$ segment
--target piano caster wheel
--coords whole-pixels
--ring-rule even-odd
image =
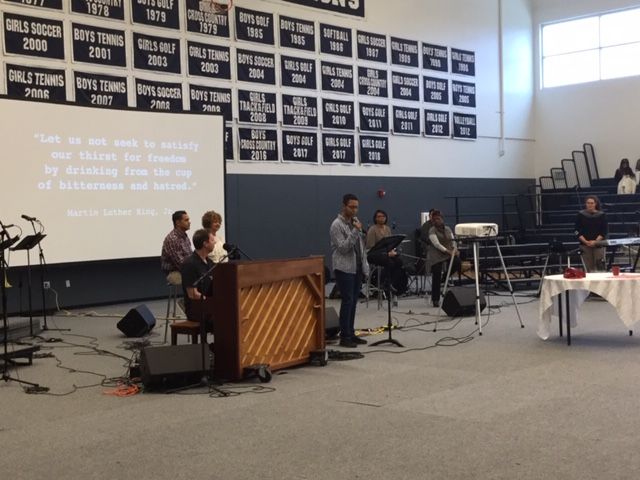
[[[326,350],[315,350],[310,352],[310,356],[309,361],[310,365],[319,366],[326,366],[328,362],[328,354]]]
[[[243,377],[247,379],[257,377],[261,383],[269,383],[272,378],[272,373],[270,369],[268,364],[255,364],[244,368],[244,373]]]
[[[267,367],[262,367],[258,370],[257,374],[258,378],[259,379],[261,383],[268,383],[270,382],[272,378],[272,374],[269,368]]]

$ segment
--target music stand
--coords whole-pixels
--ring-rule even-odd
[[[387,267],[389,256],[387,254],[397,247],[404,239],[406,235],[391,235],[380,240],[368,251],[367,258],[369,263],[383,267],[383,276],[385,277],[384,286],[387,298],[388,308],[388,319],[387,328],[389,338],[372,343],[371,346],[376,346],[387,343],[390,343],[399,347],[404,348],[403,344],[392,338],[391,296],[392,297],[391,279]]]
[[[47,234],[37,233],[35,234],[26,236],[14,247],[10,248],[11,251],[17,251],[24,250],[27,254],[27,273],[28,295],[29,314],[30,324],[30,335],[34,337],[33,326],[32,290],[32,283],[30,257],[30,250],[40,243],[41,240],[46,237]]]
[[[9,333],[8,326],[7,299],[5,281],[6,263],[4,257],[4,253],[5,249],[9,248],[19,240],[19,236],[12,238],[2,241],[6,231],[2,225],[0,232],[0,282],[3,328],[3,353],[2,358],[3,362],[2,373],[2,380],[6,382],[12,381],[38,388],[38,384],[11,377],[8,373],[9,364],[8,343],[8,337]]]

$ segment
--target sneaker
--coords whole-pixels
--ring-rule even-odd
[[[351,338],[352,342],[356,344],[364,345],[368,343],[365,339],[355,336]]]
[[[339,343],[339,346],[349,348],[356,348],[358,344],[351,339],[341,339]]]

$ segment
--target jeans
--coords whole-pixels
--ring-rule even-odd
[[[354,327],[356,310],[362,283],[362,273],[360,272],[353,274],[343,272],[339,270],[334,270],[335,276],[341,298],[341,303],[339,316],[340,332],[341,339],[350,339],[356,336]]]

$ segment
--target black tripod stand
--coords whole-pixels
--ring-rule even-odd
[[[389,338],[372,343],[371,346],[376,346],[388,343],[395,345],[399,347],[404,347],[400,342],[392,338],[392,320],[391,313],[392,293],[391,276],[388,270],[389,253],[397,247],[404,239],[406,235],[392,235],[382,239],[375,244],[368,253],[367,258],[370,264],[378,265],[384,268],[382,274],[384,278],[383,287],[387,298],[388,316],[387,329]]]
[[[8,325],[7,302],[6,287],[5,282],[6,264],[4,256],[4,251],[18,241],[19,235],[11,239],[1,221],[0,224],[0,284],[2,308],[3,330],[3,358],[2,380],[6,382],[13,381],[38,388],[38,384],[18,379],[10,376],[8,372],[9,364],[10,363],[8,349],[8,336],[9,332]]]

